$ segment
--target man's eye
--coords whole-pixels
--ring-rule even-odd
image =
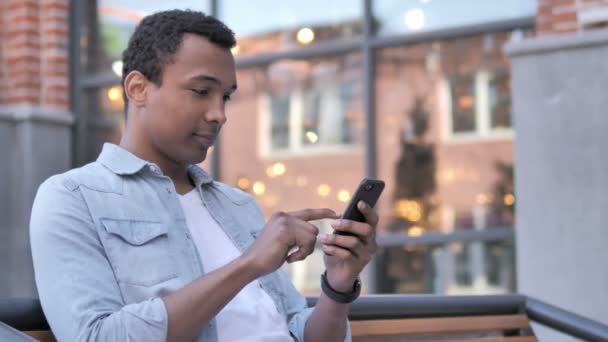
[[[208,95],[209,93],[210,92],[206,89],[192,89],[193,92],[199,95],[204,96]]]

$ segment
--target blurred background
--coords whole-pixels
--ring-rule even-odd
[[[217,179],[254,195],[268,218],[274,211],[326,206],[342,212],[362,177],[383,178],[387,186],[377,208],[381,218],[378,239],[381,249],[363,276],[365,293],[495,294],[518,292],[535,296],[606,323],[608,315],[608,224],[607,208],[608,164],[605,157],[608,98],[608,0],[339,0],[331,1],[221,0],[153,1],[135,0],[3,0],[0,4],[0,162],[0,296],[35,296],[27,231],[31,202],[38,186],[46,177],[95,160],[104,142],[119,142],[125,124],[120,78],[121,55],[137,23],[148,14],[172,8],[200,10],[218,17],[236,32],[238,45],[231,50],[236,57],[239,89],[227,107],[228,121],[216,146],[202,166]],[[288,268],[295,285],[306,294],[319,293],[319,276],[323,270],[322,253],[318,250],[313,256]],[[328,222],[317,222],[323,231],[330,232]]]

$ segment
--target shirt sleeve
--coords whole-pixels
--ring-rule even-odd
[[[125,305],[111,266],[106,256],[85,201],[77,188],[69,187],[65,176],[55,176],[43,183],[38,190],[32,209],[30,224],[30,237],[36,284],[44,313],[54,334],[58,341],[165,341],[167,337],[168,319],[166,308],[162,299],[156,298],[133,304]]]

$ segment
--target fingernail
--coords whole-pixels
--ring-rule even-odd
[[[363,201],[360,201],[358,204],[359,209],[365,209],[366,205]]]

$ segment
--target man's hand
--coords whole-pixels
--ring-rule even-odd
[[[340,292],[349,293],[353,291],[353,286],[360,273],[369,262],[377,249],[377,245],[375,239],[376,226],[379,220],[376,212],[362,201],[359,201],[358,208],[366,219],[365,223],[347,220],[339,220],[331,224],[335,230],[354,234],[356,236],[333,234],[329,234],[321,238],[322,248],[325,253],[324,259],[327,271],[328,282],[333,289]]]
[[[261,276],[272,272],[279,268],[285,261],[292,262],[303,260],[314,251],[315,244],[319,231],[317,227],[307,221],[311,221],[328,218],[337,218],[336,213],[330,209],[307,209],[288,213],[283,212],[275,213],[267,223],[253,245],[242,255],[249,262],[255,273]],[[299,248],[288,256],[288,253],[295,247]]]

